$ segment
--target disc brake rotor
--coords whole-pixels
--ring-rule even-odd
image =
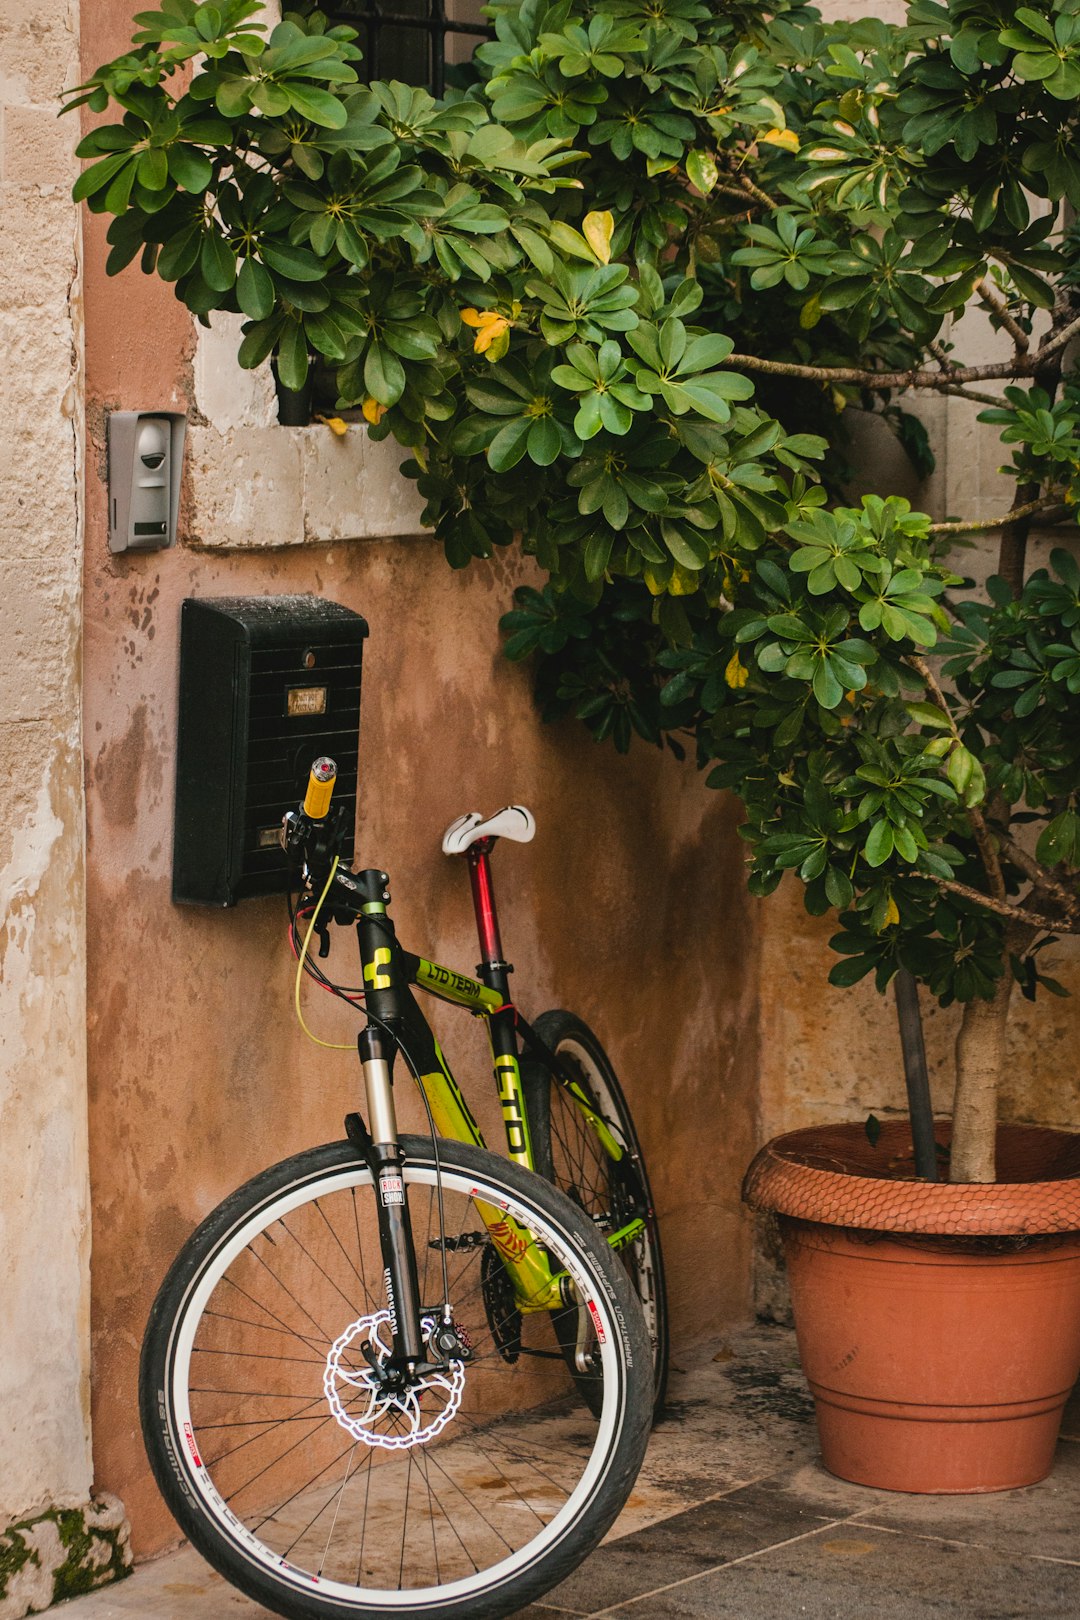
[[[384,1371],[392,1352],[390,1313],[386,1310],[354,1320],[336,1339],[328,1355],[323,1380],[324,1392],[333,1417],[354,1439],[368,1446],[397,1451],[428,1443],[443,1430],[457,1412],[466,1380],[462,1361],[450,1361],[447,1367],[416,1375],[403,1385],[388,1385]],[[437,1319],[424,1317],[423,1324],[426,1338]],[[373,1357],[374,1365],[360,1353],[365,1344]]]

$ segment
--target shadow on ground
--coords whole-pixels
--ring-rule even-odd
[[[966,1498],[911,1497],[847,1485],[826,1474],[818,1462],[811,1401],[798,1366],[792,1332],[760,1326],[676,1360],[667,1413],[654,1432],[642,1477],[608,1540],[570,1579],[517,1616],[519,1620],[623,1616],[630,1620],[862,1620],[943,1620],[954,1615],[976,1620],[1075,1620],[1080,1613],[1080,1401],[1074,1396],[1051,1478],[1030,1489]],[[58,1607],[61,1620],[262,1620],[270,1613],[233,1591],[187,1549],[141,1567],[124,1584]]]

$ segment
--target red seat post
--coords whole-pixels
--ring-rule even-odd
[[[470,879],[482,964],[490,968],[503,966],[502,950],[489,857],[495,838],[484,838],[469,847],[468,854]]]

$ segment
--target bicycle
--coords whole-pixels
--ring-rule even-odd
[[[294,1619],[494,1620],[530,1602],[567,1575],[601,1539],[629,1495],[642,1460],[656,1391],[653,1348],[622,1256],[635,1245],[648,1254],[644,1213],[625,1221],[630,1152],[555,1051],[527,1028],[508,1001],[487,859],[494,838],[510,831],[473,819],[470,866],[488,948],[480,981],[402,951],[394,933],[385,871],[343,872],[335,848],[341,833],[331,806],[334,764],[321,759],[313,769],[304,804],[285,818],[282,841],[302,859],[306,888],[290,922],[299,985],[305,971],[365,1013],[358,1041],[368,1115],[348,1114],[345,1141],[310,1149],[263,1172],[227,1198],[190,1236],[163,1281],[146,1329],[140,1374],[140,1415],[152,1470],[177,1523],[205,1558],[247,1595]],[[546,1096],[550,1121],[553,1078],[572,1096],[613,1164],[611,1209],[599,1219],[525,1166],[532,1149],[524,1087],[534,1093],[534,1125]],[[411,990],[414,984],[485,1016],[490,1031],[511,1159],[491,1155]],[[357,927],[362,985],[335,986],[309,955],[313,935],[326,955],[329,920]],[[430,1139],[398,1134],[391,1075],[397,1052],[417,1079],[433,1131]],[[578,1025],[551,1029],[598,1064]],[[545,1080],[514,1056],[519,1030]],[[540,1124],[548,1162],[556,1165],[558,1132]]]

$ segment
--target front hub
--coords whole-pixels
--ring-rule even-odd
[[[423,1364],[412,1374],[392,1366],[392,1335],[390,1311],[384,1310],[355,1320],[336,1338],[327,1357],[322,1386],[333,1417],[357,1441],[374,1448],[401,1450],[428,1443],[446,1428],[459,1408],[465,1380],[463,1359],[447,1359],[440,1365]],[[425,1342],[432,1343],[447,1329],[434,1314],[421,1318]],[[454,1333],[454,1346],[467,1355],[463,1341]]]

